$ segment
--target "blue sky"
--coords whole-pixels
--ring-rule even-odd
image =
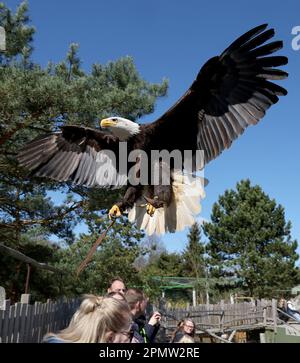
[[[285,0],[284,5],[274,5],[274,1],[253,0],[246,3],[241,1],[149,0],[87,0],[81,2],[66,0],[53,0],[49,1],[31,0],[29,4],[32,23],[37,29],[34,42],[34,60],[44,66],[50,60],[57,62],[63,59],[71,42],[80,43],[80,55],[84,70],[89,71],[93,63],[104,63],[128,55],[132,56],[141,76],[149,82],[160,82],[164,77],[170,80],[168,96],[158,101],[154,114],[143,117],[142,122],[150,122],[167,110],[188,88],[202,65],[211,57],[219,54],[237,37],[252,27],[266,22],[276,30],[276,39],[284,40],[284,48],[280,53],[289,56],[289,64],[284,68],[291,76],[281,83],[290,93],[269,110],[266,116],[257,126],[248,128],[244,134],[230,148],[205,168],[205,176],[211,181],[206,189],[206,198],[203,202],[202,218],[209,219],[212,205],[226,189],[235,187],[236,182],[249,177],[253,184],[259,184],[267,194],[285,207],[286,218],[292,222],[292,236],[300,241],[300,195],[299,191],[300,183],[299,145],[300,125],[299,93],[300,75],[300,51],[292,50],[292,28],[300,24],[300,1]],[[176,251],[183,249],[186,242],[186,232],[166,235],[163,240],[169,251]],[[15,9],[19,1],[4,1],[10,8]]]

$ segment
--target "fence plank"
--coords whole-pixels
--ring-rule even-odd
[[[274,310],[270,301],[265,300],[261,301],[241,302],[233,304],[226,304],[222,300],[220,304],[202,304],[192,308],[192,312],[190,316],[194,321],[198,330],[223,331],[226,329],[230,329],[238,327],[246,327],[250,328],[256,325],[262,327],[266,322],[266,318],[273,321],[275,319]],[[168,309],[166,313],[165,325],[168,330],[169,326],[173,328],[176,326],[177,322],[172,319],[168,318],[169,310],[172,315],[182,318],[188,317],[189,312],[188,310],[178,309]]]
[[[14,306],[10,306],[10,300],[5,300],[5,310],[0,310],[0,342],[41,342],[45,334],[49,332],[56,332],[67,326],[73,314],[80,303],[79,299],[60,299],[56,302],[48,300],[46,303],[36,302],[34,305],[25,303],[18,303]],[[219,304],[203,304],[193,307],[189,305],[189,309],[165,309],[166,316],[164,317],[164,321],[166,328],[175,328],[179,320],[190,316],[195,323],[198,331],[205,330],[210,330],[215,332],[238,327],[260,324],[264,325],[269,322],[273,322],[276,317],[274,311],[275,311],[276,301],[257,301],[255,306],[253,303],[241,302],[234,304],[226,304],[222,302]],[[176,317],[175,321],[170,316]]]
[[[13,334],[15,318],[15,305],[14,305],[10,307],[9,316],[8,328],[7,335],[7,342],[10,343],[12,342],[13,338]]]
[[[26,343],[30,343],[32,342],[31,335],[31,322],[33,306],[29,304],[26,304],[26,319],[25,334],[25,338],[24,342]]]
[[[36,302],[34,305],[17,303],[16,305],[10,306],[9,301],[6,305],[6,310],[0,312],[0,342],[41,342],[45,334],[49,331],[57,331],[67,326],[71,317],[75,311],[79,304],[79,299],[75,299],[70,301],[54,303],[49,301],[45,303]]]
[[[274,329],[275,335],[277,332],[277,300],[273,299],[272,300],[272,311],[273,319]]]
[[[2,338],[2,342],[7,343],[8,341],[8,330],[9,320],[10,304],[10,300],[6,300],[5,303],[5,310],[3,310],[4,312],[4,318],[2,326],[2,335],[1,333]]]
[[[18,343],[19,341],[19,337],[20,323],[20,319],[21,305],[22,305],[21,303],[17,303],[15,306],[15,322],[14,326],[13,337],[12,342],[14,343]]]
[[[21,304],[20,315],[20,324],[19,341],[20,343],[24,343],[25,341],[25,334],[26,322],[27,304]]]
[[[2,334],[1,336],[3,322],[4,320],[4,315],[5,311],[2,309],[0,309],[0,343],[4,342],[2,340]]]
[[[34,316],[34,320],[33,335],[33,341],[38,341],[38,336],[39,322],[40,318],[39,311],[39,307],[40,303],[36,302],[35,303],[33,307]]]

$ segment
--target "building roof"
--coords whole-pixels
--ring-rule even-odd
[[[291,293],[296,295],[300,293],[300,285],[298,285],[296,286],[291,289]]]

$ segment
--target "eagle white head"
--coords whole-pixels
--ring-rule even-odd
[[[130,137],[135,135],[139,133],[140,131],[140,126],[136,123],[127,119],[120,117],[110,117],[105,119],[101,120],[100,124],[101,128],[106,128],[113,133],[114,136],[118,137],[121,141],[125,141],[129,139]]]

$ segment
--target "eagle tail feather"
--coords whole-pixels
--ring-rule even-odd
[[[201,209],[200,201],[205,197],[203,178],[199,177],[191,177],[175,171],[172,174],[172,184],[173,198],[170,204],[161,208],[156,209],[152,217],[148,213],[147,215],[146,208],[139,206],[144,203],[142,197],[137,200],[132,208],[129,212],[128,217],[129,221],[133,223],[135,222],[138,228],[144,230],[147,235],[158,234],[156,235],[161,235],[167,232],[174,232],[181,231],[187,227],[190,227],[195,221],[196,215],[200,213]]]

